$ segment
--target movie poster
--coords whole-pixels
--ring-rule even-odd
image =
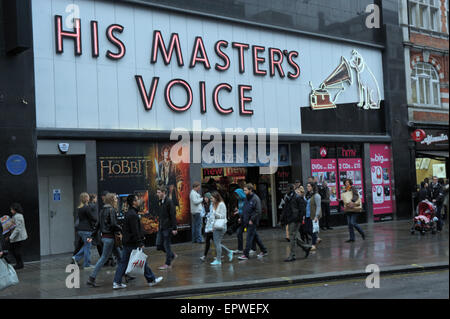
[[[126,198],[130,193],[138,196],[140,204],[139,212],[143,229],[149,235],[156,233],[158,229],[157,210],[158,200],[156,194],[157,185],[165,185],[168,191],[167,195],[174,203],[176,207],[176,217],[179,230],[190,228],[189,196],[190,186],[188,163],[174,163],[170,157],[171,149],[174,143],[103,142],[98,142],[97,147],[98,185],[99,200],[103,191],[115,192],[119,197],[119,209],[124,213],[127,209]]]

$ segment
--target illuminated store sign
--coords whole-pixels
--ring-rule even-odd
[[[207,70],[214,69],[217,73],[226,71],[235,64],[241,74],[248,72],[246,66],[249,62],[245,60],[244,52],[248,50],[252,52],[252,68],[254,76],[286,77],[291,80],[297,80],[300,75],[300,68],[295,60],[300,54],[296,51],[281,50],[273,47],[267,48],[263,46],[253,45],[245,43],[234,42],[230,43],[225,40],[219,40],[215,43],[213,48],[206,48],[202,36],[196,37],[192,46],[192,51],[187,62],[186,57],[187,53],[182,50],[181,40],[177,33],[172,33],[169,40],[164,38],[160,30],[154,30],[149,62],[155,65],[160,57],[166,66],[175,63],[180,67],[185,67],[186,62],[191,69],[201,65]],[[142,75],[136,74],[135,80],[145,111],[151,111],[158,89],[163,94],[167,105],[173,112],[186,112],[193,104],[194,100],[198,100],[201,113],[207,113],[206,81],[199,81],[197,89],[193,89],[190,83],[183,79],[173,79],[166,83],[164,88],[160,88],[160,79],[157,75],[150,79],[144,79]],[[253,116],[253,110],[247,107],[252,101],[250,94],[253,85],[239,84],[237,88],[233,88],[229,83],[220,83],[215,85],[211,98],[212,105],[219,113],[224,115],[234,112],[234,105],[222,105],[220,101],[220,95],[230,93],[235,89],[238,96],[238,104],[239,114],[243,116]],[[55,14],[55,49],[57,54],[62,54],[64,50],[64,40],[74,40],[74,56],[81,56],[83,52],[81,26],[81,18],[74,19],[74,29],[64,31],[62,23],[62,16]],[[126,31],[124,26],[117,24],[110,24],[105,31],[108,41],[116,47],[115,53],[107,49],[105,56],[114,61],[122,59],[126,54],[126,43],[119,39],[118,35]],[[91,44],[90,49],[93,58],[98,58],[100,54],[99,37],[99,23],[91,20],[90,25]],[[185,103],[180,105],[175,104],[172,98],[171,93],[176,86],[181,87],[185,92],[186,96]],[[212,66],[208,56],[214,52],[221,61]],[[231,61],[232,49],[238,53],[238,61]],[[266,70],[263,68],[267,60]]]

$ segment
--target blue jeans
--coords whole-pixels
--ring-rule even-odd
[[[214,230],[213,233],[213,237],[216,253],[216,260],[221,261],[222,253],[222,248],[226,250],[229,253],[232,251],[222,244],[222,240],[225,233],[225,231],[223,230]]]
[[[157,250],[160,250],[166,253],[166,260],[165,265],[170,265],[175,256],[171,249],[170,244],[171,246],[171,230],[159,230],[157,234],[156,241]]]
[[[353,214],[349,213],[350,214],[347,214],[348,227],[349,227],[350,240],[355,240],[354,228],[358,229],[357,230],[363,237],[364,233],[360,226],[356,223],[357,214]]]
[[[92,244],[93,243],[87,242],[87,238],[91,238],[91,232],[87,231],[78,231],[78,234],[81,238],[84,244],[80,251],[74,256],[75,259],[78,263],[84,256],[84,267],[89,267],[90,265],[90,251]]]
[[[201,233],[202,223],[202,219],[200,213],[196,213],[198,214],[192,214],[192,242],[195,243],[202,242],[203,240]]]
[[[243,251],[243,235],[245,227],[242,223],[241,223],[237,230],[238,248],[237,250],[242,251]],[[256,251],[256,243],[257,242],[253,241],[252,246],[252,250]]]
[[[114,282],[118,284],[122,284],[122,278],[125,274],[125,272],[127,268],[131,253],[134,249],[138,249],[135,247],[124,246],[122,250],[121,258],[118,264],[114,278]],[[146,279],[148,283],[152,282],[155,280],[155,276],[152,271],[148,265],[147,261],[144,266],[144,276]]]
[[[110,256],[114,248],[114,239],[112,238],[102,238],[103,246],[102,254],[100,258],[97,262],[94,270],[90,276],[90,277],[95,278],[96,278],[98,273],[100,270],[104,265]]]
[[[253,224],[247,226],[247,236],[246,247],[244,251],[244,254],[248,259],[250,250],[252,248],[254,240],[256,243],[260,248],[263,253],[267,252],[267,250],[256,231],[256,226],[257,225]]]

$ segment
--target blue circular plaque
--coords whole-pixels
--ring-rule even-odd
[[[27,163],[24,157],[20,155],[15,154],[10,156],[9,156],[6,162],[6,165],[7,169],[11,174],[16,175],[20,175],[24,173],[27,167]]]

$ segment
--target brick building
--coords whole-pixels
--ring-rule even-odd
[[[443,178],[448,178],[448,132],[449,110],[449,39],[448,16],[449,5],[448,0],[400,0],[400,21],[403,31],[403,36],[407,90],[409,128],[412,135],[410,143],[411,159],[417,168],[413,173],[412,180],[416,180],[418,185],[424,178],[436,175]]]

